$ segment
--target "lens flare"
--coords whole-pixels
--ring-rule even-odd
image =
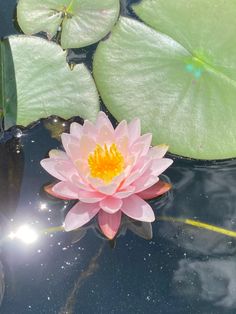
[[[23,243],[27,244],[31,244],[37,241],[39,236],[38,235],[36,231],[29,226],[27,225],[22,225],[15,231],[17,232],[11,232],[8,237],[9,238],[12,240],[14,239],[18,239],[22,241]]]

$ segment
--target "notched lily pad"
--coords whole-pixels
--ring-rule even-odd
[[[3,107],[5,126],[6,129],[15,124],[26,126],[30,123],[39,119],[53,115],[57,115],[65,119],[78,115],[82,117],[94,120],[99,110],[99,100],[95,84],[91,75],[85,65],[81,64],[75,65],[72,71],[66,61],[66,53],[57,45],[41,38],[24,36],[12,36],[0,43],[1,50],[0,60],[1,72],[0,81],[2,88],[0,92],[0,99]]]
[[[108,34],[118,18],[119,12],[119,0],[19,0],[17,8],[17,18],[20,26],[24,33],[30,35],[43,31],[47,33],[49,37],[55,36],[61,26],[61,44],[63,48],[80,48],[95,43]]]
[[[131,119],[137,116],[141,118],[144,132],[151,131],[153,135],[153,144],[165,143],[170,145],[170,151],[176,154],[201,159],[221,159],[236,157],[236,46],[234,40],[236,29],[236,2],[232,1],[196,0],[187,1],[181,0],[174,2],[170,0],[145,0],[139,4],[133,7],[137,15],[146,22],[149,26],[129,18],[120,18],[109,39],[100,43],[94,58],[94,73],[97,86],[106,105],[111,112],[118,120]]]

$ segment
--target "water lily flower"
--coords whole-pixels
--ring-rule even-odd
[[[62,133],[61,138],[65,152],[58,150],[50,150],[49,158],[41,160],[41,165],[46,171],[59,180],[59,182],[48,188],[48,192],[54,196],[63,199],[73,199],[78,201],[71,209],[66,216],[64,225],[66,232],[79,228],[87,223],[98,214],[98,223],[105,236],[110,239],[114,238],[118,231],[123,214],[135,220],[147,222],[152,222],[156,219],[152,208],[145,200],[155,197],[169,190],[170,185],[159,180],[158,176],[174,162],[168,158],[163,158],[168,148],[167,144],[151,147],[152,134],[141,135],[140,119],[134,119],[129,124],[125,121],[120,122],[115,129],[104,112],[99,112],[95,125],[87,120],[81,125],[75,122],[70,125],[70,133]]]

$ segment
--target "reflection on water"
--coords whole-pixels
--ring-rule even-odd
[[[158,231],[160,236],[175,244],[178,248],[186,250],[186,254],[191,254],[189,259],[183,258],[178,260],[178,268],[173,272],[172,283],[172,292],[175,296],[188,298],[190,300],[197,300],[207,302],[213,306],[213,313],[231,309],[233,314],[236,307],[236,241],[235,237],[229,237],[221,234],[187,225],[176,222],[162,222]],[[209,162],[204,164],[204,162],[177,160],[173,169],[175,183],[174,184],[176,191],[174,200],[166,206],[162,213],[163,215],[172,216],[180,218],[191,218],[232,230],[236,230],[235,224],[236,212],[236,195],[234,187],[236,182],[236,161]],[[216,309],[221,307],[221,311]]]
[[[132,219],[128,217],[123,215],[121,219],[121,225],[116,237],[117,238],[110,241],[109,241],[111,247],[115,247],[116,242],[120,236],[125,236],[128,231],[132,232],[139,237],[140,237],[147,240],[151,240],[153,236],[152,225],[151,223],[138,221]],[[94,218],[94,219],[84,226],[70,233],[74,236],[72,238],[72,242],[73,244],[79,242],[86,235],[87,231],[92,230],[93,230],[96,235],[102,239],[107,240],[107,239],[101,231],[96,218]]]
[[[174,272],[173,279],[173,292],[178,295],[187,297],[191,299],[201,299],[209,302],[215,306],[219,306],[225,308],[229,308],[233,309],[236,308],[236,261],[235,257],[231,257],[224,259],[220,259],[213,258],[206,261],[195,261],[197,260],[188,261],[183,259],[179,261],[179,268]]]
[[[232,160],[227,162],[210,162],[206,164],[198,162],[177,160],[172,171],[176,182],[172,182],[176,191],[174,199],[168,203],[163,212],[164,216],[172,216],[180,218],[191,218],[222,227],[228,229],[235,230],[236,214],[236,195],[235,190],[236,160]],[[183,226],[179,224],[163,223],[158,232],[175,242],[181,243],[182,247],[204,254],[230,254],[235,253],[236,239],[230,239],[222,235],[203,230],[200,232],[196,228],[188,226]]]

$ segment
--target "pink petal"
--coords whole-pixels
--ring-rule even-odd
[[[69,143],[68,146],[68,152],[72,160],[75,161],[79,159],[85,159],[87,162],[88,156],[89,154],[93,152],[96,146],[96,141],[95,143],[94,139],[87,135],[83,135],[77,143]]]
[[[108,126],[104,125],[103,127],[102,125],[98,132],[96,139],[97,144],[101,145],[103,148],[104,144],[105,144],[109,145],[113,143],[114,143],[115,139],[114,134],[114,129],[110,129]]]
[[[98,215],[98,219],[99,225],[102,231],[107,238],[111,240],[112,239],[115,237],[119,228],[121,220],[121,211],[119,211],[114,214],[109,214],[105,212],[102,210],[100,210]]]
[[[63,146],[67,154],[70,158],[72,157],[70,153],[69,146],[69,145],[74,144],[72,145],[78,146],[79,141],[76,137],[71,135],[67,133],[62,133],[61,138]]]
[[[141,128],[140,119],[136,118],[134,119],[128,124],[128,128],[130,143],[132,144],[134,142],[140,137],[141,133]]]
[[[129,140],[128,136],[122,136],[124,137],[116,138],[115,141],[116,144],[118,149],[123,156],[126,160],[125,160],[127,164],[127,157],[129,150]],[[132,160],[135,158],[129,158]]]
[[[75,185],[70,182],[59,182],[53,186],[52,191],[54,195],[60,198],[73,199],[78,199],[82,202],[87,203],[97,203],[102,200],[106,197],[102,194],[96,191],[88,191],[81,189],[80,189]]]
[[[44,187],[45,192],[46,192],[54,197],[59,198],[65,200],[70,200],[69,198],[63,197],[62,196],[58,194],[53,191],[53,188],[55,184],[53,184],[55,183],[48,185]]]
[[[96,203],[104,199],[105,197],[106,196],[96,191],[87,191],[79,189],[78,190],[78,199],[83,202],[88,203]]]
[[[70,231],[78,228],[82,226],[88,222],[99,212],[100,208],[98,203],[94,204],[90,204],[81,202],[78,202],[68,213],[66,216],[65,221],[65,229],[66,231]]]
[[[125,199],[123,199],[123,204],[121,209],[123,213],[130,217],[130,218],[141,221],[152,222],[155,220],[155,216],[153,211],[150,205],[147,203],[137,195],[133,195]]]
[[[87,178],[88,181],[94,189],[106,195],[113,195],[117,190],[119,186],[123,179],[124,179],[125,175],[126,174],[122,173],[120,175],[114,178],[113,179],[110,184],[105,184],[104,181],[98,178],[94,178],[90,177]]]
[[[168,158],[163,158],[161,159],[154,159],[152,162],[151,168],[150,168],[152,172],[152,175],[157,176],[158,176],[166,170],[173,162],[174,161]]]
[[[152,160],[148,156],[145,156],[141,157],[133,168],[131,172],[127,177],[123,183],[122,185],[122,189],[125,188],[131,184],[141,176],[143,175],[143,174],[151,165]]]
[[[134,153],[139,156],[143,156],[147,155],[148,151],[149,151],[152,139],[152,135],[151,133],[147,133],[138,138],[139,139],[135,142],[134,143],[131,148],[131,153]]]
[[[100,206],[104,211],[108,213],[113,214],[118,211],[121,207],[123,202],[121,201],[123,200],[113,197],[107,197],[100,201]]]
[[[65,180],[65,176],[58,172],[57,168],[58,166],[62,161],[60,160],[58,161],[57,159],[53,158],[48,158],[46,159],[42,159],[40,163],[43,168],[50,174],[56,178],[63,181]],[[70,164],[70,162],[64,161],[65,162]]]
[[[149,188],[137,194],[140,197],[145,200],[149,200],[150,199],[155,198],[167,192],[172,188],[171,184],[165,182],[160,180],[160,181],[155,184]]]
[[[78,138],[80,138],[83,133],[83,129],[82,125],[78,124],[80,123],[73,122],[70,126],[70,134]]]
[[[77,174],[77,170],[75,166],[71,161],[61,160],[62,161],[58,161],[56,165],[55,163],[55,169],[58,173],[64,177],[63,181],[68,180],[70,181],[72,176],[75,174]]]
[[[119,190],[114,194],[114,197],[121,198],[121,199],[126,198],[131,195],[134,194],[135,189],[136,188],[132,186],[128,186],[127,188]]]
[[[143,175],[139,178],[139,179],[132,183],[132,187],[133,185],[135,188],[135,194],[136,194],[140,192],[147,189],[159,181],[159,178],[156,176],[150,175],[150,171],[148,171]]]
[[[67,198],[70,199],[78,199],[78,194],[77,190],[75,186],[69,182],[63,182],[63,181],[58,183],[53,186],[52,191],[53,192],[61,197]]]
[[[116,139],[123,137],[124,137],[128,138],[129,137],[128,130],[127,122],[124,120],[122,121],[121,121],[115,129],[115,135]]]
[[[75,161],[75,165],[77,170],[78,170],[78,173],[82,179],[86,182],[87,182],[87,176],[88,176],[90,171],[89,168],[87,160],[79,159]]]
[[[111,131],[113,130],[114,132],[114,129],[109,119],[105,113],[101,111],[98,114],[96,122],[96,127],[98,131],[102,126],[106,125],[104,126],[108,127]]]
[[[91,192],[95,190],[85,181],[84,180],[81,176],[80,176],[77,174],[79,173],[75,174],[71,177],[71,182],[76,185],[79,189],[82,189],[86,191],[90,191]]]
[[[151,158],[157,159],[161,159],[165,155],[168,150],[169,146],[165,144],[163,144],[155,146],[150,149],[148,154],[151,156],[153,157]]]
[[[111,183],[113,184],[105,185],[97,186],[97,190],[102,193],[106,195],[113,195],[116,191],[118,187],[119,186],[115,183]]]
[[[89,136],[90,137],[94,138],[97,132],[97,130],[94,124],[88,120],[85,120],[84,124],[83,125],[83,132],[84,134]]]

